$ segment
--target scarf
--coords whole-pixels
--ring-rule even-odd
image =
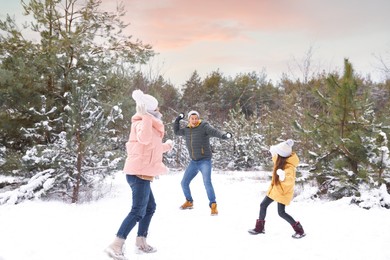
[[[160,120],[162,119],[162,114],[158,111],[152,111],[148,110],[147,112],[156,118]]]

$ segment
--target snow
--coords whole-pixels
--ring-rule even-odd
[[[178,208],[184,201],[180,185],[182,172],[172,172],[159,178],[151,184],[157,203],[157,210],[150,226],[148,242],[159,250],[155,253],[140,255],[134,253],[136,229],[132,230],[126,242],[126,254],[129,259],[167,259],[171,260],[194,259],[300,259],[333,260],[340,259],[390,259],[390,250],[388,246],[390,239],[390,210],[378,207],[366,210],[349,203],[350,198],[331,202],[308,199],[307,194],[312,192],[310,186],[302,190],[297,185],[297,195],[291,205],[286,207],[286,212],[301,222],[307,234],[303,239],[292,239],[293,230],[290,225],[278,216],[276,203],[271,204],[268,209],[265,228],[266,234],[250,235],[247,230],[254,227],[259,210],[259,204],[264,196],[269,184],[269,173],[261,171],[251,172],[231,172],[213,171],[213,182],[217,197],[219,216],[211,216],[206,194],[200,175],[196,177],[191,185],[194,200],[194,209],[182,211]],[[92,260],[109,259],[102,250],[111,242],[121,222],[130,209],[131,203],[131,192],[122,173],[118,172],[105,184],[100,192],[106,194],[103,199],[85,204],[66,204],[61,202],[27,201],[17,205],[0,205],[0,260],[41,260],[52,259]]]

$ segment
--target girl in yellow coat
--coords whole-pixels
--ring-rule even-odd
[[[254,235],[258,234],[265,233],[264,229],[267,207],[274,201],[276,201],[278,206],[278,212],[279,216],[291,224],[295,232],[292,238],[303,238],[305,235],[302,225],[298,222],[294,220],[295,219],[285,212],[285,206],[289,205],[293,197],[296,175],[296,168],[299,162],[299,159],[295,152],[292,152],[293,140],[288,140],[273,146],[271,146],[270,150],[274,164],[271,184],[263,201],[261,202],[260,207],[259,219],[257,219],[255,228],[248,231],[249,233]]]

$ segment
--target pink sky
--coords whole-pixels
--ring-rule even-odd
[[[291,79],[302,78],[302,73],[297,69],[312,48],[312,72],[342,70],[343,58],[349,58],[358,73],[371,75],[374,80],[383,80],[384,75],[377,69],[380,65],[376,56],[390,57],[390,32],[388,28],[390,21],[390,1],[386,0],[267,0],[219,0],[123,0],[127,11],[126,21],[130,23],[127,33],[153,46],[154,50],[159,53],[146,68],[160,74],[177,86],[184,84],[196,69],[202,78],[216,70],[233,77],[240,73],[264,71],[275,84],[285,72]],[[12,13],[19,4],[8,0],[0,0],[1,7],[0,18],[3,19],[5,13]],[[119,0],[103,0],[104,8],[113,10]]]

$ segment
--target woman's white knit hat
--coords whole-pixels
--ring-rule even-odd
[[[191,115],[197,115],[199,119],[200,117],[200,116],[198,112],[194,110],[193,110],[189,112],[188,115],[188,119],[189,119]]]
[[[277,154],[283,157],[289,157],[292,153],[292,146],[294,145],[294,141],[291,139],[289,139],[276,145],[270,147],[270,152],[273,154]]]
[[[138,90],[134,90],[132,94],[132,98],[135,100],[138,105],[143,104],[145,105],[147,111],[155,111],[158,107],[158,103],[157,99],[150,95],[146,94],[144,94],[141,90],[137,89]]]

